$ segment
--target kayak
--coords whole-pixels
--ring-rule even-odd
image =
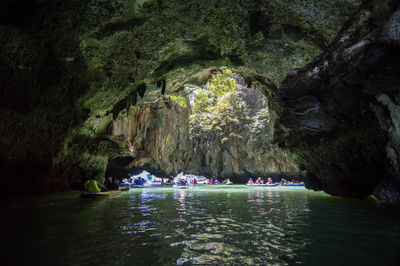
[[[120,183],[119,186],[120,188],[125,187],[129,187],[127,188],[131,187],[134,187],[134,184],[132,183]]]
[[[180,189],[186,189],[190,187],[187,185],[175,185],[172,187]]]
[[[234,183],[230,182],[228,183],[222,183],[222,185],[232,185]]]
[[[275,183],[271,184],[247,184],[248,187],[274,187],[279,185],[279,183]]]
[[[302,183],[287,184],[281,184],[281,186],[304,186],[304,182],[300,182]]]
[[[80,195],[80,198],[94,198],[98,199],[107,198],[113,197],[121,194],[124,191],[118,190],[109,190],[111,191],[101,192],[85,192]]]

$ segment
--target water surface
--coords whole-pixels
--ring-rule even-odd
[[[158,265],[205,264],[228,265],[267,265],[271,264],[288,265],[296,264],[321,265],[400,265],[400,217],[398,209],[385,208],[372,198],[360,200],[337,198],[318,192],[308,191],[301,187],[248,188],[240,185],[228,186],[201,186],[184,190],[169,188],[155,188],[135,189],[115,198],[99,200],[77,198],[79,193],[58,194],[44,197],[2,201],[1,205],[2,215],[1,229],[6,245],[4,258],[8,265]]]

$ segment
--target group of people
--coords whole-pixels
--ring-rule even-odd
[[[294,179],[293,179],[290,181],[287,180],[283,178],[281,180],[281,184],[286,184],[284,185],[289,184],[295,184],[300,183],[300,182]]]
[[[213,177],[212,179],[211,177],[210,181],[209,179],[207,184],[215,185],[216,184],[220,184],[220,181],[217,179]]]
[[[140,177],[134,178],[132,177],[128,179],[126,178],[121,181],[126,184],[143,185],[147,182],[147,180],[139,176]]]
[[[228,177],[227,179],[226,179],[221,183],[224,184],[231,184],[232,183]]]
[[[186,179],[182,178],[181,178],[177,181],[177,185],[180,186],[188,186],[188,182]],[[197,184],[197,181],[196,182]]]
[[[218,184],[230,184],[232,183],[229,178],[224,179],[222,183],[217,179],[214,177],[212,178],[209,180],[208,180],[207,184],[213,184],[211,185]]]
[[[115,190],[119,189],[119,180],[116,178],[108,177],[105,181],[104,185],[96,180],[87,180],[84,184],[84,188],[89,192],[102,192],[111,190]],[[258,177],[255,183],[251,177],[246,184],[273,184],[272,178],[268,177],[265,182],[261,177]],[[294,179],[290,181],[282,178],[280,184],[295,184],[300,182]],[[131,181],[138,185],[140,184],[143,185],[146,180],[142,178],[139,178]],[[211,178],[207,184],[220,184],[219,180],[215,178]],[[187,186],[188,184],[187,180],[181,178],[178,182],[179,185],[183,185]],[[231,184],[229,177],[222,182],[222,184]],[[197,185],[197,181],[195,178],[192,183]],[[124,180],[127,181],[129,180]]]
[[[259,176],[255,182],[253,182],[252,178],[249,179],[247,183],[248,184],[273,184],[273,182],[271,178],[269,177],[268,176],[267,181],[263,182],[265,181],[260,177]]]
[[[255,182],[254,182],[252,178],[249,179],[247,183],[248,184],[252,185],[253,184],[273,184],[273,180],[269,177],[268,177],[266,182],[260,177],[259,176]],[[287,179],[282,178],[280,183],[285,184],[296,184],[300,182],[294,179],[290,180],[292,181],[285,180]]]

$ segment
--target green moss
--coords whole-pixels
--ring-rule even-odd
[[[103,171],[106,154],[96,148],[111,119],[111,114],[115,117],[124,109],[128,109],[145,97],[156,99],[161,95],[162,89],[155,86],[157,81],[166,79],[165,95],[173,95],[182,91],[186,83],[203,84],[209,77],[210,71],[225,66],[250,70],[249,74],[240,73],[269,97],[273,97],[279,84],[289,69],[303,66],[319,53],[321,48],[329,42],[340,27],[336,22],[348,15],[355,6],[343,8],[344,4],[328,6],[327,20],[311,20],[292,3],[285,1],[192,1],[118,0],[87,1],[73,0],[67,1],[55,0],[51,1],[34,1],[31,9],[19,9],[14,21],[9,21],[8,26],[0,25],[0,79],[5,82],[1,102],[1,150],[6,151],[2,156],[5,166],[10,158],[22,161],[41,161],[57,170],[55,176],[63,176],[76,185],[80,176],[86,176],[86,165],[89,175],[97,175]],[[254,12],[262,14],[270,22],[270,33],[249,35],[249,18]],[[283,24],[300,28],[304,38],[296,43],[285,36],[277,40],[271,33],[283,30]],[[269,109],[278,113],[278,107],[271,101]],[[196,76],[208,69],[206,75]],[[87,165],[81,162],[90,157]],[[144,83],[146,95],[141,91]],[[323,5],[316,1],[315,6],[319,7]]]
[[[188,100],[184,97],[183,96],[179,96],[171,95],[170,97],[173,104],[178,105],[183,108],[187,108],[187,104]]]

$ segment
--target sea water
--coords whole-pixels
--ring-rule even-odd
[[[186,189],[177,189],[166,187],[135,189],[110,199],[79,199],[79,193],[58,194],[42,197],[3,200],[1,204],[1,227],[5,265],[189,265],[193,264],[208,265],[290,265],[296,264],[311,265],[400,265],[400,214],[399,209],[384,207],[373,198],[361,199],[349,199],[333,197],[320,192],[309,191],[301,187],[249,188],[243,185],[222,186],[199,186]]]

